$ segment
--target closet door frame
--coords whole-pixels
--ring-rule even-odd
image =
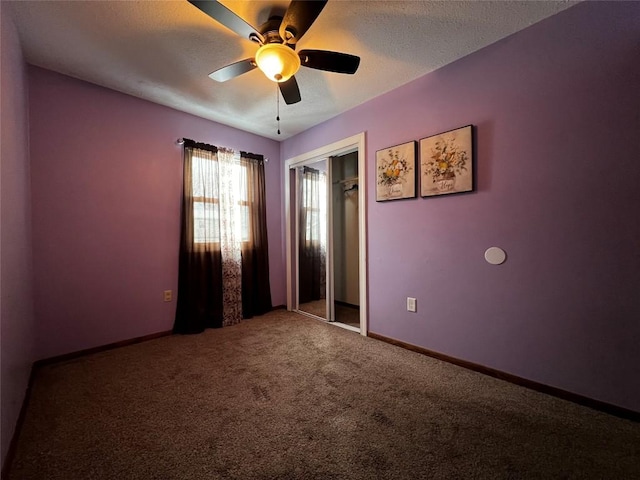
[[[292,242],[292,235],[296,230],[295,219],[291,219],[291,197],[292,189],[296,186],[291,184],[291,170],[302,165],[316,162],[326,158],[331,163],[331,157],[340,156],[357,151],[358,157],[358,195],[359,261],[359,291],[360,313],[360,334],[366,337],[368,330],[367,300],[368,296],[367,284],[366,217],[366,202],[365,133],[363,132],[292,158],[286,159],[284,163],[284,190],[286,231],[285,241],[286,250],[287,310],[292,311],[297,308],[297,273],[294,262],[297,249],[297,242]],[[333,267],[331,263],[331,274],[327,276],[327,283],[333,285]],[[333,239],[329,238],[328,243],[332,245]],[[327,170],[331,171],[331,165]],[[333,230],[328,228],[328,232]]]

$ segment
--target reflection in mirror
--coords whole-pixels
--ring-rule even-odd
[[[298,310],[326,319],[328,318],[326,310],[327,278],[327,171],[327,159],[316,163],[299,168],[297,173],[298,199]]]

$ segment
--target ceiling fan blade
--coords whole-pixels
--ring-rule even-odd
[[[330,51],[316,50],[303,50],[298,53],[301,61],[301,65],[312,68],[332,72],[348,74],[354,74],[358,69],[360,62],[360,57],[348,54]]]
[[[240,36],[251,40],[255,38],[262,44],[265,38],[251,25],[232,11],[217,1],[187,0],[193,5],[214,19]]]
[[[285,101],[288,105],[297,103],[301,101],[300,91],[296,80],[293,75],[289,80],[278,84],[282,95]]]
[[[279,30],[280,37],[287,43],[294,44],[304,35],[316,19],[326,4],[328,0],[315,0],[311,1],[301,0],[293,0],[290,4],[282,20]]]
[[[224,82],[248,72],[256,68],[255,62],[253,58],[249,58],[234,63],[221,68],[209,74],[209,77],[214,80],[220,82]]]

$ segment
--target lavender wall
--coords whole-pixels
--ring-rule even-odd
[[[369,297],[370,331],[640,412],[640,214],[640,164],[637,160],[640,149],[640,64],[636,45],[640,28],[640,2],[583,3],[284,142],[281,149],[283,160],[365,130],[367,134]],[[375,150],[468,124],[477,126],[477,193],[382,203],[375,203]],[[483,259],[484,250],[493,245],[505,248],[509,259],[501,266],[491,266]],[[418,313],[405,312],[406,296],[418,297]]]
[[[176,302],[163,303],[162,291],[177,289],[182,149],[174,142],[181,137],[262,154],[270,159],[266,167],[266,178],[272,297],[275,305],[285,303],[281,210],[281,185],[279,143],[36,67],[29,67],[35,290],[35,309],[38,328],[37,357],[44,358],[172,329]]]
[[[34,334],[30,206],[29,163],[26,71],[16,31],[6,5],[3,1],[0,5],[1,33],[0,47],[1,65],[1,92],[0,207],[1,232],[0,237],[0,268],[1,418],[0,457],[3,465],[25,394],[34,354]]]

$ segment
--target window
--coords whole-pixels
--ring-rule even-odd
[[[184,143],[183,186],[180,245],[179,292],[174,329],[175,333],[198,333],[206,328],[232,325],[251,317],[271,310],[266,212],[264,156],[244,152],[237,153],[230,149],[196,142],[186,138]]]
[[[219,164],[215,159],[196,156],[192,157],[192,183],[194,244],[220,243],[220,221],[219,198],[220,194],[219,187]],[[240,157],[236,154],[237,163],[234,164],[231,185],[238,207],[236,211],[240,225],[240,238],[244,243],[250,240],[250,211],[248,195],[247,168],[240,164]]]

